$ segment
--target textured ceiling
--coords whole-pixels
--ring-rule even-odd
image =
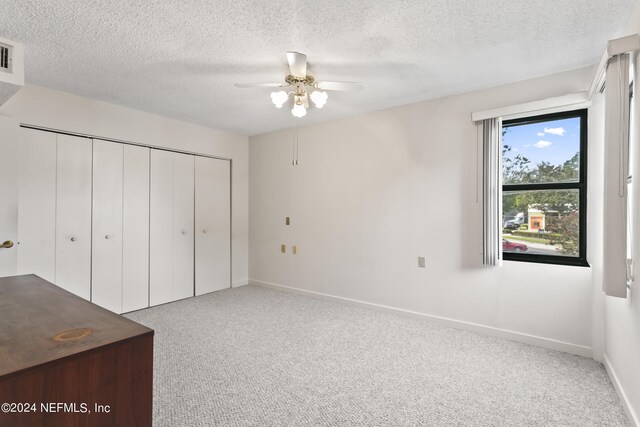
[[[599,61],[609,39],[621,34],[636,0],[419,0],[325,1],[173,0],[0,0],[0,35],[25,44],[26,82],[225,130],[250,135],[473,90],[590,65]],[[270,89],[238,89],[232,84],[282,81],[287,71],[285,51],[295,50],[308,54],[310,73],[319,80],[363,81],[364,91],[353,94],[331,92],[326,106],[321,110],[311,109],[303,119],[293,118],[288,110],[278,110],[270,103]]]

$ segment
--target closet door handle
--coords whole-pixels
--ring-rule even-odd
[[[71,237],[70,240],[71,242],[75,242],[76,240],[76,238],[75,237]]]
[[[10,248],[14,246],[14,243],[12,241],[8,240],[6,241],[0,245],[0,248]]]
[[[205,234],[209,231],[206,229],[204,229],[202,230],[203,234]]]
[[[103,238],[108,239],[111,237],[108,235],[109,234],[105,235],[105,237]]]
[[[188,234],[187,233],[187,231],[186,230],[182,230],[181,234],[184,235]]]

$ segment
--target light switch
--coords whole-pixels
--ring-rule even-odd
[[[418,267],[421,268],[425,268],[426,266],[426,262],[425,257],[420,256],[419,258],[418,256]]]
[[[292,254],[295,254],[293,255],[297,254],[297,247],[298,246],[294,245],[292,247]]]
[[[290,217],[286,217],[285,221],[286,225],[290,225]]]
[[[283,244],[281,246],[281,253],[286,253],[286,246],[287,245]]]

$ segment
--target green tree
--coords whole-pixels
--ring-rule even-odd
[[[560,216],[551,218],[551,226],[554,232],[559,236],[551,240],[551,244],[557,245],[561,254],[576,256],[579,255],[579,242],[578,238],[579,234],[579,215],[577,211],[573,211]]]
[[[520,154],[518,154],[512,157],[507,155],[512,151],[511,146],[504,144],[502,150],[502,170],[503,184],[516,184],[529,182],[529,178],[531,161],[526,157]]]
[[[558,235],[552,242],[560,248],[560,252],[567,255],[578,255],[579,219],[579,195],[577,190],[531,190],[509,193],[505,193],[503,197],[503,211],[506,216],[514,216],[519,212],[526,212],[530,209],[535,209],[545,213],[545,230]],[[556,165],[543,161],[534,166],[529,159],[519,154],[515,156],[508,155],[511,151],[511,147],[503,144],[503,184],[522,184],[577,181],[579,177],[579,152],[561,165]]]

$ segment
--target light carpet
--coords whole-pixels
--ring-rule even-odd
[[[125,316],[155,329],[154,368],[154,425],[163,426],[563,426],[617,426],[628,425],[623,409],[602,365],[590,359],[519,343],[445,327],[426,320],[404,317],[339,303],[251,286],[243,286],[132,313]]]

